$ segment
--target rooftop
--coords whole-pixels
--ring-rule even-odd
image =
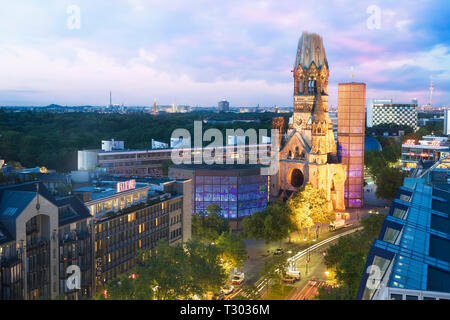
[[[62,197],[57,199],[57,203],[59,208],[59,224],[60,226],[68,224],[83,219],[91,217],[90,211],[88,209],[78,197],[74,196],[68,196]]]
[[[240,171],[255,170],[259,170],[267,166],[258,164],[210,164],[212,165],[204,164],[181,164],[179,165],[171,165],[170,168],[175,168],[193,170],[197,170],[220,171]]]
[[[372,245],[366,264],[366,269],[369,265],[376,264],[382,272],[383,281],[387,287],[392,288],[440,292],[450,292],[450,193],[447,189],[443,189],[433,185],[429,179],[431,173],[439,169],[435,165],[419,177],[406,178],[403,185],[399,190],[395,199],[392,203],[389,214],[385,218],[379,237]],[[363,275],[358,295],[359,298],[370,299],[377,291],[365,287],[369,275]]]
[[[91,152],[95,152],[101,154],[106,154],[129,153],[152,153],[171,152],[175,149],[173,148],[162,148],[160,149],[129,149],[117,150],[107,151],[100,149],[88,149],[80,150],[78,151]],[[271,146],[271,144],[269,143],[259,143],[261,144],[256,144],[252,145],[246,144],[245,146],[246,148],[252,146],[256,147],[259,146]],[[226,146],[222,146],[222,148],[227,149],[233,149],[233,150],[237,147],[233,145],[224,145]],[[221,147],[200,147],[203,149],[208,149],[219,148]],[[189,149],[194,150],[198,148],[194,147],[190,148],[188,147],[184,149]],[[239,120],[242,121],[247,121],[245,120]]]
[[[110,178],[106,180],[100,180],[93,183],[92,185],[81,187],[74,189],[74,193],[90,193],[91,197],[91,201],[109,197],[126,191],[133,190],[137,190],[145,188],[149,186],[149,183],[145,182],[135,182],[135,187],[126,188],[122,191],[118,191],[118,185],[120,182],[124,182],[132,180],[137,181],[134,179],[124,179]]]
[[[16,231],[16,219],[37,196],[37,190],[39,190],[39,195],[58,207],[59,226],[90,217],[89,211],[79,199],[75,196],[68,196],[59,198],[55,198],[49,191],[42,182],[38,181],[31,182],[15,185],[9,185],[0,187],[0,234],[0,243],[6,239],[14,239]]]

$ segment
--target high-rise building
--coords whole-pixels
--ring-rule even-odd
[[[223,100],[219,102],[218,103],[218,111],[221,112],[228,112],[229,110],[229,102],[224,99],[225,100]]]
[[[367,106],[367,127],[371,127],[382,124],[393,123],[399,125],[407,125],[411,127],[415,130],[417,127],[418,117],[417,104],[413,103],[408,103],[402,104],[396,103],[392,103],[392,100],[371,100]]]
[[[444,112],[444,135],[450,135],[450,109],[445,109]]]
[[[68,299],[80,299],[90,297],[94,292],[93,273],[93,233],[92,216],[77,196],[70,196],[55,198],[42,183],[34,181],[26,184],[0,186],[0,300],[23,300],[54,299],[63,295]],[[67,281],[77,268],[79,272],[79,287],[75,283],[73,287]]]
[[[361,208],[363,203],[363,180],[364,158],[365,117],[365,97],[366,87],[365,83],[355,83],[339,83],[338,88],[338,153],[342,163],[347,165],[347,178],[345,182],[345,189],[344,194],[346,207]]]
[[[95,248],[95,283],[97,291],[103,290],[104,283],[131,269],[135,264],[140,250],[153,250],[159,242],[163,241],[171,245],[180,242],[185,242],[191,238],[191,180],[157,179],[126,180],[109,177],[104,177],[92,185],[75,189],[74,193],[83,200],[93,220]]]

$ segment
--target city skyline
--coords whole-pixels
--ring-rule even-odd
[[[180,0],[131,0],[90,2],[83,0],[37,6],[26,0],[18,4],[5,4],[0,15],[0,134],[0,300],[185,300],[188,307],[170,307],[164,314],[212,316],[215,308],[198,305],[207,300],[229,300],[216,311],[216,315],[275,315],[270,300],[449,300],[450,294],[450,137],[448,133],[450,46],[442,0],[422,0],[413,8],[404,0],[398,2],[375,0],[352,3],[348,0],[318,1],[229,1],[217,4],[202,0],[187,4]]]
[[[406,1],[388,2],[372,1],[323,3],[290,1],[238,2],[230,1],[209,7],[203,0],[188,4],[177,0],[169,6],[160,1],[129,0],[117,3],[77,1],[55,4],[5,3],[0,18],[0,66],[4,74],[0,81],[0,105],[107,105],[109,90],[115,93],[114,101],[118,104],[151,106],[155,97],[163,104],[180,104],[213,106],[224,97],[231,102],[231,106],[291,105],[292,55],[302,31],[317,32],[323,36],[330,65],[330,105],[337,105],[337,86],[338,82],[361,81],[367,82],[367,98],[391,98],[402,103],[417,97],[420,106],[429,102],[430,76],[434,83],[433,101],[436,106],[447,105],[449,100],[450,74],[449,31],[445,19],[449,10],[442,1],[425,1],[409,7]],[[79,26],[75,20],[79,8]]]

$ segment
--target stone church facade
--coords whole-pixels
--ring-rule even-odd
[[[315,186],[324,190],[334,209],[338,211],[345,210],[344,197],[344,185],[346,178],[346,166],[338,162],[336,142],[334,136],[332,125],[328,112],[328,85],[329,69],[322,38],[318,35],[304,32],[299,40],[296,58],[293,71],[294,81],[294,113],[289,122],[287,133],[284,132],[284,118],[274,118],[272,128],[280,130],[281,142],[280,147],[278,176],[272,179],[272,195],[278,198],[287,199],[299,188],[310,182]]]

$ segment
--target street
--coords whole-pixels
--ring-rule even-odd
[[[262,299],[267,293],[267,280],[261,278],[260,273],[266,262],[273,258],[273,253],[276,248],[282,248],[287,251],[297,252],[292,258],[295,262],[296,268],[301,272],[302,278],[291,286],[295,287],[286,299],[309,299],[313,297],[317,294],[318,286],[309,286],[308,281],[312,279],[324,281],[326,268],[323,262],[323,257],[322,253],[327,247],[336,242],[338,238],[347,234],[358,227],[360,219],[376,212],[386,213],[387,209],[384,207],[365,207],[367,208],[347,210],[350,215],[346,222],[347,227],[332,231],[328,231],[328,225],[324,224],[321,229],[318,239],[303,239],[296,233],[292,234],[291,239],[291,244],[287,241],[271,243],[266,247],[264,241],[249,240],[245,240],[248,253],[248,259],[245,263],[243,269],[245,276],[245,280],[227,299],[231,299],[243,293],[243,289],[255,286]],[[310,262],[306,265],[306,259],[309,254]]]

